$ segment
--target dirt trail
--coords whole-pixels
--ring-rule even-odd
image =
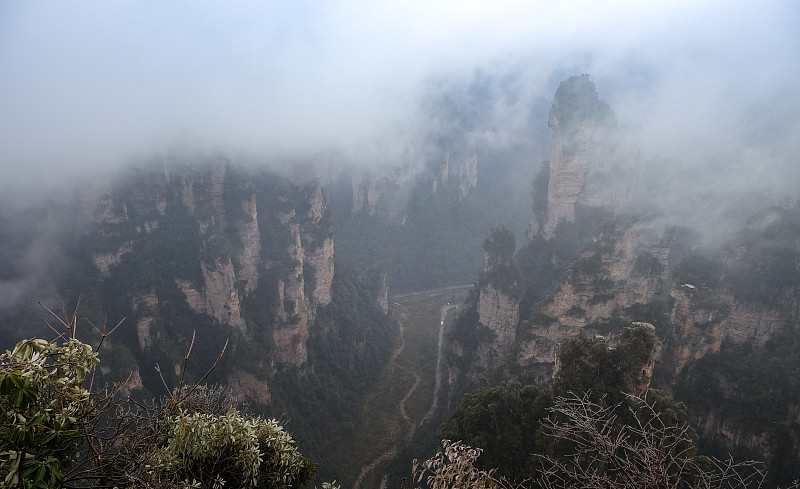
[[[380,464],[385,462],[397,455],[398,447],[393,447],[380,455],[369,464],[362,469],[352,488],[355,489],[360,489],[365,476]],[[419,386],[420,378],[416,372],[410,372],[414,377],[415,381],[411,388],[408,390],[398,405],[401,415],[404,420],[411,428],[404,438],[404,442],[410,440],[414,432],[416,427],[412,425],[411,420],[407,414],[405,406],[407,400]],[[389,363],[394,367],[397,358],[402,352],[405,346],[405,329],[401,321],[399,325],[400,342],[390,358]]]
[[[388,364],[395,368],[400,368],[414,376],[414,382],[399,403],[398,407],[402,418],[408,426],[408,430],[403,438],[403,443],[399,443],[382,453],[361,470],[358,477],[353,485],[353,489],[362,489],[364,478],[381,464],[389,461],[397,455],[399,448],[412,439],[416,429],[430,417],[437,407],[442,375],[443,338],[445,318],[451,309],[457,308],[457,304],[447,304],[440,309],[440,319],[434,396],[430,410],[420,423],[415,423],[411,420],[406,411],[406,402],[413,394],[420,384],[421,379],[418,373],[406,368],[397,366],[395,361],[405,348],[405,328],[401,320],[399,324],[400,343],[390,357]],[[464,285],[452,286],[429,290],[395,295],[393,299],[409,298],[427,294],[431,296],[448,292],[464,291],[473,285]]]

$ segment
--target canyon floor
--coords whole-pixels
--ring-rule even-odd
[[[436,391],[437,361],[440,355],[440,328],[450,323],[455,317],[472,285],[463,285],[397,295],[392,298],[392,313],[400,325],[400,337],[396,348],[379,381],[367,397],[362,409],[359,434],[352,444],[351,461],[361,464],[353,469],[354,480],[343,477],[340,483],[355,489],[380,488],[385,468],[431,412]]]

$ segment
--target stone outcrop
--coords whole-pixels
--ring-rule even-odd
[[[375,215],[382,192],[380,182],[376,179],[359,175],[352,176],[352,189],[353,199],[351,208],[354,213],[362,212],[371,215]]]
[[[691,284],[675,284],[670,293],[674,301],[672,312],[674,341],[670,349],[671,360],[669,364],[671,377],[677,376],[687,364],[709,353],[717,352],[725,342],[737,344],[749,343],[756,347],[760,346],[797,319],[793,314],[787,312],[793,311],[793,306],[783,307],[765,307],[759,304],[747,303],[736,300],[732,293],[726,289],[716,290],[697,287]],[[794,297],[787,297],[787,301],[794,302]]]
[[[480,287],[478,306],[479,321],[493,332],[495,336],[492,342],[492,348],[497,351],[505,353],[514,341],[516,337],[517,324],[519,320],[519,300],[495,288],[490,284]]]
[[[117,224],[128,220],[128,213],[127,204],[124,202],[115,202],[114,197],[108,194],[99,196],[94,214],[94,219],[96,222],[110,224]]]
[[[459,198],[463,199],[464,198],[477,187],[478,179],[478,160],[477,153],[473,153],[459,168],[458,173]]]
[[[154,289],[144,293],[134,294],[131,300],[134,312],[137,312],[136,325],[136,330],[139,348],[143,351],[149,350],[154,345],[154,338],[157,343],[160,332],[155,328],[159,316],[158,309],[158,298]]]
[[[133,241],[126,241],[117,250],[107,253],[96,253],[92,256],[94,264],[100,272],[101,276],[106,277],[110,277],[110,268],[115,265],[121,262],[123,255],[132,251]]]
[[[257,285],[259,276],[259,268],[261,253],[261,245],[260,232],[258,222],[257,197],[254,193],[250,198],[242,201],[242,208],[245,217],[242,221],[238,223],[238,237],[241,244],[241,250],[237,257],[240,264],[239,270],[237,270],[237,278],[243,281],[245,293],[249,293],[253,291]]]
[[[263,405],[267,405],[271,400],[272,396],[266,381],[251,373],[238,369],[234,369],[228,376],[227,384],[229,389],[237,394],[240,401],[251,402]]]
[[[543,217],[532,216],[529,235],[541,230],[546,238],[551,238],[558,224],[562,221],[572,222],[575,218],[576,206],[601,207],[619,204],[624,201],[626,189],[609,184],[601,176],[617,167],[629,165],[633,159],[633,153],[623,149],[614,136],[613,116],[606,104],[598,98],[594,85],[583,75],[563,81],[556,94],[548,123],[553,130],[553,141],[551,154],[546,213]]]
[[[172,282],[182,293],[190,309],[197,314],[206,314],[236,335],[249,335],[243,305],[250,298],[273,293],[278,296],[268,316],[251,322],[259,329],[269,328],[274,339],[271,366],[302,366],[307,360],[306,345],[317,308],[330,303],[334,271],[334,241],[325,193],[319,181],[313,178],[293,181],[276,174],[256,174],[265,170],[238,166],[228,160],[202,165],[177,163],[161,168],[132,169],[127,181],[100,195],[92,215],[104,235],[116,239],[133,236],[110,251],[94,253],[92,259],[105,280],[117,280],[114,270],[130,256],[144,272],[140,277]],[[133,293],[131,301],[140,349],[147,350],[157,345],[151,338],[164,333],[158,306],[164,286],[150,288],[147,294]],[[152,249],[165,250],[169,256],[159,257],[157,269],[150,270],[151,262],[147,254]],[[131,284],[134,289],[143,284]],[[273,187],[260,187],[264,183]]]
[[[201,263],[201,267],[203,279],[203,289],[197,289],[191,281],[175,277],[175,282],[186,297],[187,302],[192,310],[198,313],[205,313],[214,318],[222,324],[228,325],[237,329],[244,330],[245,324],[241,315],[240,300],[238,292],[235,286],[236,278],[233,265],[229,259],[225,261],[216,260],[212,265]]]
[[[561,283],[551,299],[542,307],[543,313],[558,318],[565,326],[578,327],[611,316],[614,308],[626,308],[638,303],[648,303],[659,298],[667,273],[667,260],[672,244],[673,233],[665,232],[656,242],[647,242],[641,235],[639,225],[634,225],[607,239],[610,251],[592,251],[583,253],[571,270],[570,280]],[[598,267],[584,272],[580,265],[589,262],[599,263]]]

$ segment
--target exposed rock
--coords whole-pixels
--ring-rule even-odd
[[[504,354],[515,340],[517,325],[519,318],[519,301],[496,289],[491,285],[486,285],[480,288],[478,307],[479,319],[480,323],[490,328],[495,335],[492,345],[492,349]]]
[[[541,225],[538,217],[536,212],[532,212],[527,231],[526,236],[529,241],[533,239],[541,230]]]
[[[179,178],[178,193],[180,200],[187,208],[191,215],[195,215],[195,201],[194,197],[193,184],[189,177],[185,174],[181,174]]]
[[[462,199],[466,197],[469,193],[477,187],[478,171],[478,160],[477,153],[473,153],[459,168],[458,182],[459,188],[459,197]]]
[[[309,336],[307,324],[303,319],[294,324],[290,323],[283,325],[274,331],[273,338],[276,347],[275,354],[275,362],[285,365],[300,366],[306,363],[307,357],[307,343]]]
[[[257,197],[254,193],[250,198],[242,202],[242,209],[248,218],[238,225],[238,236],[242,246],[238,259],[241,268],[237,272],[238,279],[244,282],[244,287],[245,293],[252,292],[257,285],[259,276],[259,263],[261,255],[261,240],[258,222]]]
[[[100,272],[102,277],[110,277],[110,267],[121,262],[123,255],[132,251],[133,241],[127,241],[120,246],[119,249],[113,252],[105,253],[97,253],[93,254],[93,262]]]
[[[112,196],[108,194],[104,194],[99,197],[94,214],[95,221],[99,223],[112,224],[120,223],[128,220],[128,214],[127,205],[125,202],[117,203]]]
[[[271,394],[267,382],[253,374],[239,369],[234,369],[228,376],[227,383],[229,388],[243,398],[239,401],[248,401],[263,405],[267,405],[271,400]]]
[[[184,294],[189,305],[192,310],[199,313],[207,313],[222,324],[229,325],[244,331],[245,323],[241,316],[239,295],[235,285],[236,277],[234,269],[230,259],[224,260],[216,259],[212,266],[202,262],[201,267],[204,283],[203,290],[197,290],[191,282],[177,277],[175,282]]]
[[[701,289],[684,284],[673,288],[670,294],[675,300],[672,312],[674,328],[674,339],[669,349],[672,360],[671,364],[673,377],[680,373],[687,364],[711,352],[717,352],[724,342],[739,344],[748,342],[756,346],[761,346],[795,319],[792,314],[786,315],[792,308],[766,307],[756,304],[748,304],[737,301],[729,291],[723,289],[717,291],[705,288]]]
[[[334,241],[332,237],[326,237],[323,241],[321,246],[305,257],[308,264],[313,267],[315,282],[313,292],[313,300],[316,305],[327,305],[331,300],[331,290],[334,273]]]
[[[205,210],[202,215],[198,215],[201,234],[208,231],[225,230],[227,223],[225,214],[224,199],[224,183],[226,175],[226,166],[219,164],[208,168],[202,175],[202,187],[205,194],[204,199]],[[196,200],[196,205],[199,197],[196,188],[193,193]]]
[[[378,303],[381,309],[385,313],[389,313],[389,294],[388,281],[387,279],[388,275],[384,269],[380,274],[378,288],[376,295]]]
[[[307,216],[313,224],[319,223],[323,216],[326,210],[326,203],[321,185],[317,182],[315,182],[312,192],[308,197],[309,210],[308,211]]]
[[[656,342],[647,362],[643,367],[641,376],[639,377],[640,381],[637,385],[632,386],[633,390],[628,393],[639,396],[643,396],[650,386],[656,364],[660,356],[662,347],[660,342]],[[655,335],[655,328],[652,324],[644,322],[632,322],[631,327],[645,327]]]
[[[556,317],[565,325],[573,328],[611,316],[615,307],[627,308],[636,303],[648,303],[658,298],[662,290],[667,271],[667,260],[672,243],[673,233],[667,231],[655,243],[649,243],[642,238],[639,225],[633,225],[612,239],[613,250],[606,253],[599,251],[584,254],[581,258],[587,261],[599,255],[600,269],[585,275],[578,270],[574,271],[571,282],[561,282],[551,300],[541,308],[545,314]],[[658,266],[653,270],[636,271],[641,256],[645,256]]]
[[[154,343],[153,339],[154,334],[153,327],[156,323],[156,319],[158,316],[158,296],[153,288],[149,292],[141,294],[134,294],[131,301],[132,307],[138,316],[136,324],[137,337],[140,350],[145,351],[151,348]]]
[[[129,396],[135,390],[140,390],[144,388],[139,368],[137,367],[131,371],[130,376],[127,381],[121,387],[119,392],[124,396]]]
[[[363,212],[369,215],[374,215],[377,210],[377,205],[382,194],[380,186],[376,179],[370,177],[362,178],[364,177],[354,175],[352,178],[353,198],[352,209],[353,213]]]
[[[626,188],[608,184],[602,176],[616,167],[630,165],[634,154],[621,149],[611,133],[613,126],[607,105],[599,99],[592,83],[585,77],[573,77],[562,83],[557,92],[550,113],[549,124],[553,131],[553,142],[550,160],[550,172],[546,215],[541,221],[541,228],[546,238],[551,238],[560,221],[574,221],[576,204],[592,207],[599,207],[619,204],[625,199]],[[532,218],[530,234],[539,229],[539,219]]]

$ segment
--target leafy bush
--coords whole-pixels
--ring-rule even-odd
[[[40,339],[32,339],[19,342],[12,351],[0,355],[0,443],[0,472],[4,485],[31,488],[57,487],[63,485],[65,473],[80,455],[79,442],[84,434],[83,430],[92,420],[94,405],[89,392],[83,385],[87,374],[98,361],[91,347],[71,338],[60,345]]]
[[[274,420],[240,413],[236,408],[230,408],[223,414],[196,411],[169,400],[166,406],[155,419],[149,421],[146,431],[125,441],[127,450],[141,454],[134,465],[129,464],[124,476],[130,484],[126,487],[176,487],[180,486],[203,487],[300,488],[313,478],[317,467],[298,451],[295,439]],[[202,396],[206,393],[200,389],[192,394]]]
[[[120,388],[100,393],[91,392],[98,356],[90,346],[75,339],[77,308],[72,317],[57,318],[68,334],[61,344],[38,339],[22,341],[11,351],[0,356],[0,487],[46,488],[90,486],[144,488],[207,487],[300,488],[314,477],[317,467],[297,450],[296,441],[276,420],[241,413],[215,389],[183,385],[191,346],[185,354],[179,387],[162,403],[151,406],[116,397]],[[104,328],[99,333],[103,341],[110,333]],[[222,353],[203,379],[220,363]]]

